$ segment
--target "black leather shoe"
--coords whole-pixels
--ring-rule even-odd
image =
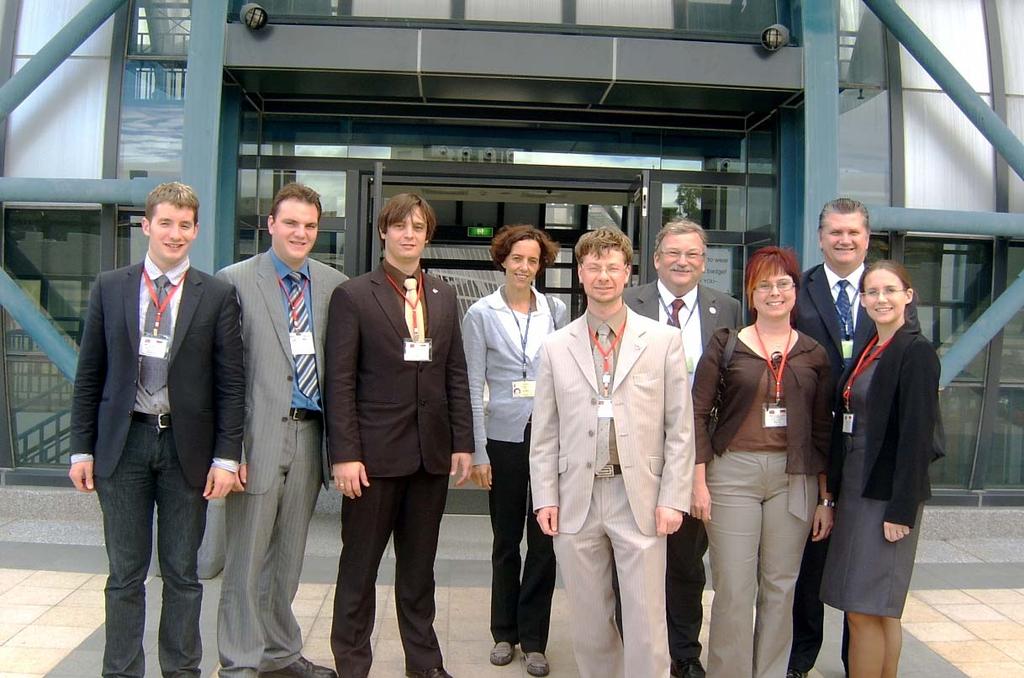
[[[705,670],[701,663],[699,657],[686,660],[678,661],[673,661],[671,666],[670,673],[673,678],[705,678]]]
[[[793,668],[789,668],[786,674],[786,678],[807,678],[808,672],[801,671]]]
[[[421,671],[407,670],[406,673],[407,678],[454,678],[442,667],[435,667]]]
[[[337,674],[334,670],[327,667],[316,665],[300,655],[296,661],[289,665],[275,671],[267,672],[261,672],[259,675],[266,678],[337,678]]]

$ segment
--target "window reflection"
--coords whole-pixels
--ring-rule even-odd
[[[135,0],[132,7],[129,51],[130,55],[187,56],[191,22],[191,8],[189,3],[178,0]]]
[[[954,384],[940,392],[940,408],[942,413],[946,447],[946,456],[931,465],[929,471],[932,484],[937,487],[965,488],[969,482],[972,464],[974,460],[982,402],[983,388],[979,386],[960,385]]]
[[[182,168],[181,158],[184,126],[184,98],[185,64],[178,62],[130,61],[126,64],[122,95],[118,174],[119,178],[130,178],[137,175],[176,178],[180,176]]]

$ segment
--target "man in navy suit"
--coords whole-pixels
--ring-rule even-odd
[[[859,201],[848,198],[837,198],[825,204],[819,216],[818,235],[824,262],[809,269],[803,274],[796,303],[796,329],[812,337],[824,347],[829,357],[832,377],[837,382],[847,366],[861,350],[874,333],[874,324],[860,306],[858,290],[869,246],[870,224],[868,210]],[[823,606],[818,596],[829,539],[815,542],[807,540],[795,593],[793,617],[794,633],[787,678],[802,678],[813,668],[822,643],[823,633]],[[847,635],[844,624],[843,658],[845,665]]]
[[[190,187],[174,182],[159,185],[148,196],[141,230],[150,240],[144,262],[100,274],[93,286],[79,356],[72,408],[72,448],[70,477],[78,491],[97,492],[103,515],[105,540],[110,571],[105,589],[106,637],[102,671],[104,676],[142,676],[147,672],[142,642],[145,623],[145,581],[151,558],[154,506],[158,512],[158,554],[163,584],[158,656],[163,675],[198,675],[202,652],[199,625],[202,590],[197,574],[197,556],[205,528],[207,500],[225,496],[235,484],[241,449],[245,388],[238,305],[233,286],[190,267],[188,252],[198,233],[198,199]]]

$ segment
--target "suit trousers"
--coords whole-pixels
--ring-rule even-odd
[[[702,648],[699,638],[703,617],[702,595],[706,582],[706,575],[703,558],[708,549],[708,536],[703,522],[686,515],[680,529],[667,537],[666,605],[670,656],[676,662],[700,658]]]
[[[520,644],[524,652],[545,652],[548,638],[552,599],[556,577],[556,563],[551,537],[544,535],[533,515],[529,492],[529,446],[530,431],[527,425],[524,442],[517,443],[487,439],[487,451],[492,469],[492,486],[488,496],[493,539],[492,554],[491,631],[495,642],[506,641],[514,645]],[[524,563],[519,552],[525,526],[527,541],[527,555]]]
[[[554,548],[565,585],[574,626],[573,645],[580,678],[668,678],[670,665],[668,653],[665,607],[665,583],[666,549],[664,537],[648,536],[640,532],[630,508],[622,475],[595,479],[589,510],[581,530],[574,534],[561,533],[554,538]],[[617,570],[622,602],[623,632],[621,637],[615,622],[615,599],[612,588],[612,567]]]
[[[227,549],[218,620],[218,644],[222,676],[252,676],[286,667],[297,659],[302,647],[301,631],[291,608],[299,583],[309,525],[322,481],[321,460],[322,422],[318,420],[289,421],[283,424],[282,446],[277,459],[277,474],[269,490],[263,494],[233,493],[226,497]]]
[[[157,509],[157,549],[162,581],[162,604],[158,637],[159,663],[164,676],[199,676],[202,648],[199,625],[203,589],[197,574],[197,556],[205,528],[207,501],[202,497],[203,490],[187,484],[180,466],[171,429],[158,432],[155,427],[133,421],[130,426],[124,449],[114,473],[108,478],[95,477],[95,484],[103,516],[104,534],[110,571],[105,588],[105,642],[102,676],[144,676],[147,671],[142,642],[145,625],[145,583],[152,555],[153,509]]]
[[[792,636],[791,617],[795,585],[817,498],[817,478],[801,475],[793,479],[803,486],[799,509],[808,517],[803,520],[790,512],[790,478],[786,472],[786,454],[781,452],[754,452],[728,451],[708,463],[707,482],[711,497],[711,520],[707,524],[714,592],[710,624],[708,675],[712,678],[777,678],[786,674]],[[756,603],[756,619],[751,618]]]
[[[395,565],[395,595],[399,629],[404,651],[407,670],[419,671],[442,666],[443,660],[433,625],[435,614],[434,564],[441,520],[447,496],[448,476],[431,474],[422,469],[413,475],[397,477],[371,477],[360,498],[344,498],[342,504],[342,546],[334,605],[331,646],[340,678],[366,678],[372,665],[371,637],[375,613],[376,591],[375,586],[380,561],[390,538],[394,535]]]

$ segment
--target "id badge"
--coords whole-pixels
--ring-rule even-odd
[[[842,356],[844,360],[848,360],[853,358],[853,340],[841,340],[841,350]]]
[[[600,398],[598,401],[598,419],[614,419],[614,414],[612,400],[609,398]]]
[[[315,354],[315,348],[313,340],[312,332],[307,331],[303,332],[293,332],[289,333],[292,356],[309,355]]]
[[[774,406],[764,405],[763,410],[763,426],[767,428],[787,427],[787,412],[785,406]]]
[[[695,367],[694,360],[688,356],[686,358],[686,367],[688,374],[692,377],[693,373],[694,375]]]
[[[431,362],[431,339],[427,339],[423,341],[414,341],[410,339],[404,340],[404,360],[408,362]]]
[[[147,357],[159,359],[167,359],[170,343],[168,337],[163,335],[142,335],[140,343],[140,355]]]
[[[521,380],[512,382],[512,398],[533,398],[535,394],[536,381],[532,380]]]
[[[842,419],[842,433],[852,434],[854,425],[854,418],[855,418],[853,413],[844,413]]]

